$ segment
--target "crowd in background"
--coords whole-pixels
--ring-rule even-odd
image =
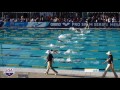
[[[68,15],[66,16],[62,15],[64,16],[59,16],[55,15],[57,16],[46,15],[32,16],[31,18],[29,17],[24,17],[22,14],[21,16],[16,18],[14,17],[10,17],[9,15],[5,15],[5,16],[0,18],[0,22],[9,22],[7,21],[12,22],[87,22],[85,21],[92,22],[101,22],[99,23],[105,22],[109,22],[107,23],[112,22],[120,22],[119,17],[119,15],[115,14],[103,14],[97,13],[99,14],[90,14],[89,16],[85,17],[81,17],[78,15],[73,17],[72,15],[72,17]]]

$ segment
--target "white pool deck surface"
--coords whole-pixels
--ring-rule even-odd
[[[95,72],[91,71],[79,70],[67,70],[55,69],[59,72],[58,73],[57,75],[54,75],[54,72],[51,70],[50,69],[48,75],[45,74],[46,69],[36,68],[18,68],[14,67],[16,68],[12,67],[0,67],[0,78],[102,78],[102,73],[103,75],[104,71],[99,71]],[[109,71],[108,71],[105,78],[115,78],[113,72]],[[9,76],[6,75],[6,72],[10,72],[7,70],[12,69],[13,75]],[[120,77],[120,72],[116,72],[118,76],[119,79]]]

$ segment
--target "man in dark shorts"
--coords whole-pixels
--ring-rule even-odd
[[[103,64],[107,62],[108,63],[104,73],[103,74],[102,78],[103,77],[104,78],[105,77],[108,70],[111,69],[114,74],[115,78],[118,78],[118,76],[114,70],[113,60],[113,56],[109,50],[106,54],[108,55],[108,58]]]
[[[47,64],[47,69],[45,73],[46,74],[48,74],[50,68],[51,69],[54,71],[55,75],[59,74],[58,73],[52,66],[52,64],[54,61],[53,62],[54,58],[52,54],[52,51],[54,50],[50,50],[48,51],[47,62],[46,60]]]

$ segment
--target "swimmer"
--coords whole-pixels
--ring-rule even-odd
[[[63,41],[58,39],[59,42],[63,42]]]
[[[47,50],[45,53],[49,54],[49,51],[51,51],[52,54],[56,54],[59,53],[58,50]]]
[[[71,61],[59,61],[62,63],[77,63],[82,61],[80,60],[75,60]]]
[[[58,52],[58,50],[54,50],[53,52],[57,54]]]

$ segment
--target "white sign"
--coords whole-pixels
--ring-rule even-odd
[[[99,69],[84,69],[84,72],[99,72]]]
[[[80,26],[82,24],[80,23],[72,23],[72,26]]]
[[[71,25],[70,24],[70,23],[61,23],[65,26]]]
[[[50,23],[50,26],[61,26],[61,23]]]

